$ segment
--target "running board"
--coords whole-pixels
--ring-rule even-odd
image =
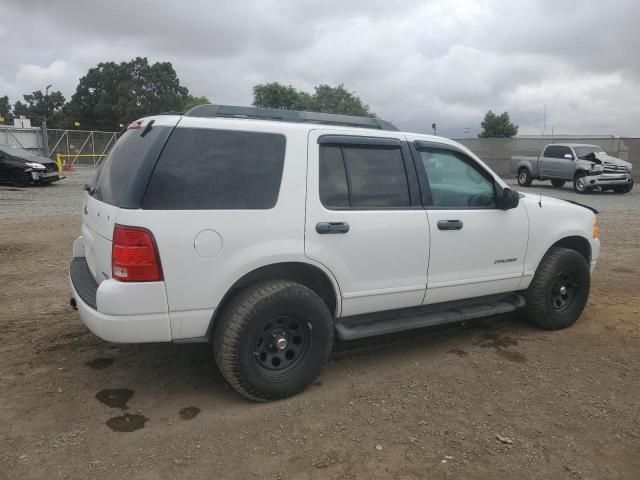
[[[352,340],[438,325],[497,315],[514,311],[525,306],[525,298],[519,294],[511,293],[466,300],[424,306],[398,310],[346,317],[337,320],[335,325],[337,336],[342,340]]]

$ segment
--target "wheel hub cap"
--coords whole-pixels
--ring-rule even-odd
[[[579,284],[577,275],[573,272],[560,272],[557,276],[551,288],[551,302],[554,309],[559,312],[562,312],[570,308],[577,295],[580,286]]]
[[[268,375],[292,368],[304,358],[310,346],[311,334],[307,322],[292,316],[282,315],[263,320],[256,334],[253,349],[253,361],[256,368]]]
[[[276,349],[281,351],[286,349],[288,345],[288,342],[286,338],[282,336],[278,336],[274,338],[274,345]]]

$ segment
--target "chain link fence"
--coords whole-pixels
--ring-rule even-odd
[[[96,166],[103,160],[115,143],[120,133],[118,132],[72,130],[48,129],[49,158],[55,159],[58,154],[65,156],[69,164],[76,165],[82,164]]]

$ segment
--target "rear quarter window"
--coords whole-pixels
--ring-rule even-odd
[[[275,206],[279,192],[284,162],[286,140],[282,134],[191,128],[176,128],[169,139],[156,165],[143,200],[143,209],[183,210],[206,209],[269,209]]]
[[[142,137],[140,128],[126,131],[120,138],[110,152],[97,174],[93,182],[93,197],[100,201],[119,207],[128,208],[138,208],[152,169],[164,144],[171,132],[173,127],[155,126]]]

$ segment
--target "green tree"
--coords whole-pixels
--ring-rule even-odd
[[[60,91],[49,92],[48,96],[44,94],[39,89],[29,94],[22,95],[25,102],[17,101],[14,106],[14,115],[17,116],[23,115],[31,120],[33,125],[38,125],[45,119],[51,124],[55,124],[60,118],[62,109],[65,104],[65,98]]]
[[[254,86],[253,91],[254,98],[253,105],[258,107],[291,110],[310,110],[310,95],[297,89],[290,85],[284,85],[277,82],[269,82],[271,83],[261,84]]]
[[[300,110],[359,116],[375,116],[366,104],[352,92],[348,91],[342,84],[334,87],[325,84],[316,86],[313,94],[299,90],[290,85],[284,85],[276,82],[256,85],[253,89],[254,98],[253,105],[260,107],[281,109]]]
[[[361,99],[352,92],[345,89],[343,84],[334,87],[324,84],[315,87],[315,92],[312,97],[312,110],[319,112],[359,116],[367,116],[374,117],[375,115],[371,113],[367,104],[363,103]]]
[[[486,114],[483,122],[480,123],[483,130],[478,136],[481,138],[510,138],[517,135],[519,127],[511,122],[509,115],[506,111],[499,115],[494,114],[490,109]]]
[[[11,105],[8,96],[4,96],[0,97],[0,117],[3,117],[5,123],[9,123],[13,118],[11,110]]]
[[[127,123],[138,118],[167,111],[181,111],[189,97],[188,89],[180,85],[179,78],[170,62],[158,62],[150,65],[147,58],[138,57],[130,61],[118,64],[111,62],[100,63],[81,78],[74,94],[64,112],[70,121],[79,121],[83,127],[91,128],[100,127],[113,128],[122,123]]]
[[[212,103],[206,96],[193,96],[189,94],[184,102],[182,106],[182,111],[186,112],[192,108],[199,105]]]

